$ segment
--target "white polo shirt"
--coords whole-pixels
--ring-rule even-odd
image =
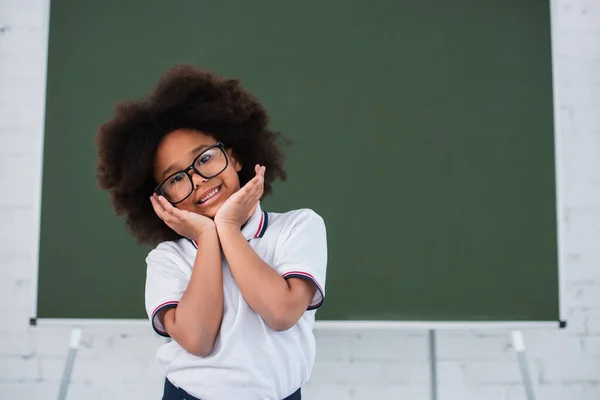
[[[324,301],[327,257],[326,231],[323,219],[311,209],[301,209],[284,213],[266,213],[258,205],[257,210],[242,229],[243,234],[260,257],[284,278],[297,277],[308,279],[316,285],[317,291],[308,309],[294,327],[282,332],[273,331],[265,322],[245,301],[225,259],[222,264],[224,305],[221,327],[211,354],[205,357],[197,357],[187,352],[173,340],[161,346],[157,353],[159,364],[164,374],[174,385],[203,400],[239,399],[278,400],[284,399],[306,383],[311,373],[315,358],[315,340],[312,332],[316,310]],[[197,250],[195,243],[186,239],[160,243],[147,257],[146,309],[155,331],[160,335],[168,337],[156,314],[168,307],[176,307],[189,282]]]

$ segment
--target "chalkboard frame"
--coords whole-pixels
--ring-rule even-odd
[[[564,213],[562,194],[561,188],[563,187],[562,154],[561,136],[559,131],[560,125],[558,118],[557,105],[556,66],[553,62],[554,111],[556,175],[558,257],[559,309],[560,321],[517,321],[513,322],[501,321],[454,321],[450,322],[442,321],[336,321],[317,320],[317,328],[339,328],[358,327],[389,328],[455,328],[462,329],[468,327],[482,326],[489,327],[533,326],[546,325],[550,326],[558,324],[562,328],[565,323],[564,286],[564,266],[563,243],[564,229],[563,225]],[[38,318],[34,315],[29,323],[33,325],[48,322],[61,324],[90,325],[109,323],[132,323],[136,324],[138,320],[117,319],[96,320],[90,319],[68,319]],[[35,314],[37,315],[37,301]],[[38,289],[36,285],[36,294]]]

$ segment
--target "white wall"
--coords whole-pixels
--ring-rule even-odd
[[[34,307],[39,209],[45,63],[47,40],[48,0],[0,0],[0,367],[0,399],[53,399],[56,395],[69,339],[69,331],[62,329],[29,329],[27,323]],[[528,333],[527,339],[535,388],[540,400],[600,400],[600,205],[600,0],[557,1],[553,7],[558,101],[564,180],[560,188],[563,198],[568,329]],[[318,333],[318,359],[313,378],[304,393],[306,399],[428,399],[428,368],[424,332],[352,332]],[[115,326],[87,331],[74,371],[69,399],[159,399],[162,381],[154,360],[154,350],[160,342],[148,328],[122,328]],[[517,365],[506,332],[456,332],[439,334],[440,400],[522,400],[524,396]]]

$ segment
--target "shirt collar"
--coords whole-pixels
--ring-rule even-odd
[[[268,224],[268,213],[262,211],[261,207],[259,202],[256,208],[254,213],[242,228],[241,232],[248,241],[255,238],[261,238],[264,234],[267,228]]]
[[[257,238],[261,238],[264,234],[267,228],[268,224],[268,213],[262,210],[259,202],[255,210],[255,211],[248,221],[242,227],[241,231],[245,238],[249,240]],[[195,240],[191,240],[192,243],[197,250],[197,244]]]

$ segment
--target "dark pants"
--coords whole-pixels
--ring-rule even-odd
[[[176,387],[167,379],[165,379],[164,393],[162,399],[163,400],[201,400],[189,394],[184,390]],[[301,400],[301,390],[299,389],[291,395],[282,400]]]

